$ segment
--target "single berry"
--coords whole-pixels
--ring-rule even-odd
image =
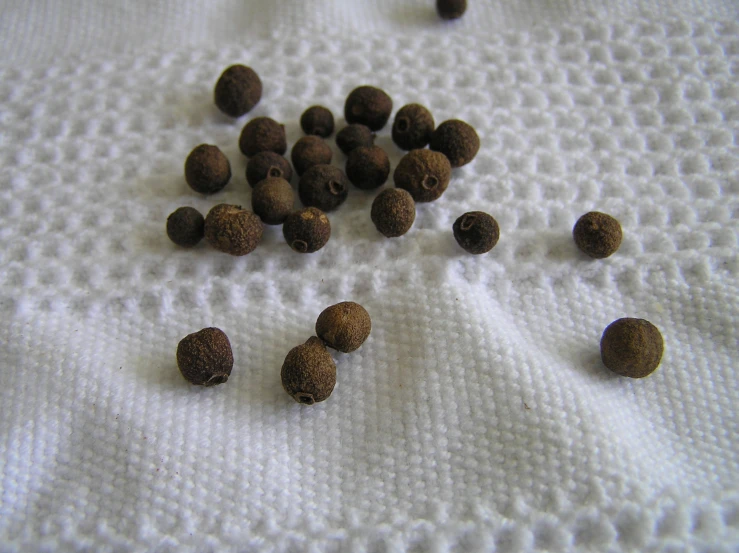
[[[353,149],[348,157],[346,164],[346,174],[350,181],[358,188],[365,190],[375,189],[381,186],[387,181],[390,171],[390,163],[387,155],[383,149],[378,146],[363,147]]]
[[[331,226],[328,217],[320,210],[314,207],[306,207],[290,214],[285,221],[283,225],[283,235],[286,241],[294,251],[301,253],[312,253],[319,250],[328,242],[331,232]]]
[[[425,149],[418,149],[410,152],[403,157],[394,171],[394,181],[396,187],[407,190],[416,202],[429,202],[438,199],[448,187],[451,176],[451,166],[446,156],[440,153]]]
[[[283,178],[289,182],[292,178],[293,174],[293,169],[289,162],[282,156],[276,153],[268,151],[264,151],[257,154],[249,159],[246,168],[246,177],[248,182],[253,189],[257,184],[266,178],[270,177],[275,178]]]
[[[370,146],[374,145],[375,135],[367,126],[359,124],[352,124],[347,126],[338,133],[336,137],[336,143],[343,153],[347,155],[355,148],[363,146]]]
[[[179,342],[176,354],[177,364],[182,375],[190,384],[209,386],[225,383],[228,379],[232,371],[234,361],[231,346],[228,338],[224,332],[217,328],[205,328],[197,332],[190,334]]]
[[[180,246],[188,248],[193,247],[199,243],[204,236],[204,218],[200,212],[194,208],[190,207],[180,207],[167,217],[166,229],[167,234],[171,241]]]
[[[376,131],[382,129],[387,122],[392,111],[392,100],[383,90],[370,86],[360,86],[352,91],[347,98],[345,104],[345,118],[348,124],[358,123],[365,125],[372,131]]]
[[[427,108],[418,104],[410,104],[401,108],[396,115],[392,129],[392,138],[396,145],[403,150],[407,151],[426,147],[429,143],[435,127],[435,122],[433,117]]]
[[[312,106],[303,113],[300,120],[301,129],[308,135],[316,135],[325,138],[329,137],[333,133],[334,127],[334,118],[332,112],[323,106]]]
[[[247,113],[260,101],[262,93],[262,82],[257,74],[252,68],[241,65],[233,65],[225,70],[217,81],[214,92],[215,105],[224,113],[232,117],[239,117]]]
[[[202,194],[213,194],[223,189],[228,183],[231,177],[231,168],[228,159],[218,147],[212,145],[202,144],[192,150],[185,162],[184,169],[186,182],[195,191]]]
[[[500,233],[497,221],[490,215],[486,213],[478,211],[472,211],[464,214],[457,219],[453,226],[454,237],[459,245],[468,252],[474,254],[483,254],[489,252],[498,242]]]
[[[622,239],[622,230],[619,222],[611,216],[600,212],[589,212],[579,218],[573,229],[573,238],[578,248],[588,256],[598,259],[607,258],[619,249]]]
[[[309,135],[298,140],[293,147],[291,154],[292,163],[298,175],[302,175],[311,167],[321,164],[331,164],[332,154],[331,149],[323,139],[317,136]]]
[[[436,6],[438,15],[443,19],[448,20],[458,19],[464,14],[467,8],[467,0],[436,0]]]
[[[411,195],[406,190],[398,188],[387,188],[375,197],[371,209],[371,219],[379,232],[387,237],[398,237],[404,235],[412,227],[416,216],[415,203]]]
[[[646,320],[634,318],[621,318],[610,324],[603,333],[600,344],[602,361],[607,368],[620,375],[632,378],[643,378],[654,372],[660,364],[664,349],[663,339],[661,333],[653,324]]]
[[[349,188],[349,181],[346,175],[339,169],[331,165],[320,164],[309,168],[300,179],[298,189],[300,199],[304,206],[315,207],[325,212],[334,210],[347,199]]]
[[[272,225],[282,224],[293,209],[294,199],[294,193],[292,187],[285,179],[277,177],[270,177],[263,180],[255,186],[252,192],[252,208],[255,214],[259,216],[264,223]]]
[[[316,337],[311,337],[303,344],[292,349],[286,357],[281,370],[281,378],[283,387],[288,394],[299,403],[309,405],[326,400],[331,395],[336,383],[336,366],[330,354],[321,340]]]
[[[286,152],[287,148],[286,134],[284,126],[268,117],[258,117],[249,121],[242,130],[239,140],[239,146],[242,153],[248,157],[252,157],[261,152],[270,151],[282,155]]]
[[[342,302],[325,309],[319,316],[316,323],[316,334],[327,346],[345,353],[349,353],[358,349],[368,337],[371,331],[371,319],[365,308],[354,302]]]
[[[436,151],[443,153],[449,160],[452,167],[455,168],[465,165],[471,162],[479,151],[480,145],[480,141],[475,129],[464,121],[456,120],[450,120],[444,122],[438,126],[432,135],[430,142],[430,149]]]
[[[246,255],[255,249],[262,237],[263,231],[263,224],[259,217],[251,211],[245,210],[239,206],[224,204],[218,204],[210,210],[205,219],[204,231],[206,241],[216,250],[236,256]]]

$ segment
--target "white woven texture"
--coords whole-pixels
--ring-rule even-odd
[[[735,551],[739,542],[739,487],[737,358],[739,193],[739,25],[735,20],[673,14],[669,17],[579,18],[492,34],[462,24],[367,36],[343,30],[279,32],[267,39],[141,55],[21,66],[10,62],[0,69],[0,322],[0,551],[314,552]],[[387,89],[397,108],[412,101],[428,105],[437,120],[464,118],[478,129],[483,147],[473,163],[455,171],[449,189],[437,202],[419,205],[415,226],[405,237],[390,240],[376,233],[368,215],[374,193],[352,190],[346,203],[330,215],[333,233],[326,247],[313,255],[297,255],[285,244],[279,227],[269,227],[257,251],[237,259],[207,248],[178,249],[163,232],[167,214],[183,204],[205,211],[219,202],[251,205],[237,136],[252,116],[267,115],[286,123],[290,146],[300,137],[299,114],[315,102],[330,107],[340,121],[347,92],[362,83]],[[296,404],[281,388],[279,369],[288,350],[310,337],[319,311],[341,299],[363,303],[373,318],[372,335],[358,352],[335,355],[339,384],[328,401],[309,407]],[[661,329],[667,349],[658,372],[638,382],[613,376],[599,362],[599,340],[604,327],[622,316],[646,317]],[[223,328],[233,344],[236,363],[229,383],[209,389],[193,388],[178,374],[174,354],[179,339],[208,325]],[[238,61],[255,67],[266,89],[255,111],[233,122],[212,105],[212,87],[223,68]],[[184,183],[182,165],[189,150],[203,142],[220,145],[231,161],[234,179],[221,193],[205,199]],[[577,252],[570,233],[577,217],[590,210],[606,211],[621,220],[625,240],[615,256],[596,262]],[[451,223],[469,209],[488,211],[501,223],[501,242],[486,256],[469,256],[453,241]],[[401,156],[385,128],[377,138],[396,166]],[[330,138],[336,165],[346,161]]]

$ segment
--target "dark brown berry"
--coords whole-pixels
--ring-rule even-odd
[[[205,239],[214,249],[236,256],[246,255],[255,249],[262,237],[263,231],[263,225],[261,219],[255,214],[238,206],[225,204],[218,204],[210,210],[205,219]]]
[[[223,189],[228,183],[231,177],[231,167],[227,158],[217,146],[202,144],[192,150],[186,160],[184,168],[186,181],[193,190],[202,194],[213,194]]]
[[[293,211],[294,197],[294,193],[290,184],[285,179],[277,177],[270,177],[257,184],[252,193],[252,208],[255,214],[259,216],[264,223],[272,225],[282,224],[290,213]]]
[[[332,211],[344,202],[348,196],[349,186],[349,181],[346,175],[339,169],[333,166],[323,164],[311,167],[300,178],[298,190],[300,199],[304,206],[315,207],[325,212]]]
[[[455,168],[465,165],[472,161],[478,152],[480,147],[480,141],[475,129],[464,121],[456,120],[450,120],[444,122],[438,126],[432,135],[430,142],[430,149],[436,151],[443,153],[449,160],[452,167]]]
[[[365,342],[371,331],[371,319],[365,308],[354,302],[341,302],[325,309],[319,316],[316,323],[316,335],[328,346],[341,352],[348,353],[355,351]]]
[[[320,210],[314,207],[306,207],[290,214],[285,221],[283,225],[283,235],[286,241],[294,251],[301,253],[312,253],[319,250],[328,242],[331,232],[331,226],[328,217]]]
[[[300,120],[301,129],[308,135],[316,135],[325,138],[329,137],[333,133],[334,127],[334,118],[332,112],[323,106],[312,106],[303,113]]]
[[[425,149],[411,151],[402,158],[394,172],[394,181],[396,187],[407,190],[416,202],[429,202],[438,199],[448,187],[451,176],[451,166],[446,156],[440,153]]]
[[[350,152],[346,165],[346,174],[350,181],[358,188],[365,190],[369,190],[377,188],[381,186],[387,181],[390,171],[390,163],[387,155],[383,149],[378,146],[370,146],[368,147],[358,147]]]
[[[261,152],[270,151],[282,155],[286,152],[287,148],[286,134],[284,126],[268,117],[257,117],[248,122],[242,130],[239,140],[239,146],[242,153],[248,157],[252,157]]]
[[[428,145],[435,127],[435,122],[431,113],[425,107],[418,104],[410,104],[401,108],[396,115],[392,129],[392,139],[398,147],[404,150],[410,150],[423,148]]]
[[[497,221],[490,215],[486,213],[478,211],[472,211],[464,214],[457,219],[453,226],[453,233],[456,240],[459,245],[468,252],[474,254],[483,254],[489,252],[498,242],[500,233]]]
[[[609,215],[598,212],[589,212],[579,218],[573,229],[573,238],[578,248],[588,256],[598,259],[607,258],[618,250],[622,240],[622,230],[619,222]]]
[[[299,403],[309,405],[326,400],[331,395],[336,383],[336,366],[330,354],[321,340],[316,337],[311,337],[303,344],[292,349],[286,357],[281,370],[281,378],[283,387],[288,394]]]
[[[347,155],[355,148],[363,146],[370,146],[374,145],[375,135],[367,126],[359,124],[352,124],[339,131],[336,137],[336,143],[343,153]]]
[[[375,197],[371,209],[371,219],[380,233],[387,237],[396,237],[404,235],[412,226],[416,217],[415,203],[412,197],[406,190],[398,188],[387,188]]]
[[[260,101],[262,93],[262,83],[257,73],[250,68],[242,65],[233,65],[223,72],[216,84],[214,94],[216,106],[224,113],[232,117],[239,117],[247,113]]]
[[[265,151],[257,154],[249,159],[246,168],[246,177],[248,182],[252,188],[261,181],[268,177],[277,178],[283,178],[289,182],[292,178],[293,170],[289,162],[282,156],[273,152]]]
[[[323,139],[317,136],[309,135],[298,140],[293,147],[291,154],[292,163],[298,175],[302,175],[311,167],[321,164],[330,164],[332,157],[332,153],[331,149]]]
[[[201,241],[204,235],[204,218],[200,212],[194,208],[190,207],[180,207],[168,216],[166,227],[167,234],[171,241],[180,246],[188,248],[193,247]]]
[[[437,0],[436,5],[438,15],[443,19],[448,20],[458,19],[464,14],[467,8],[467,0]]]
[[[388,121],[392,111],[392,100],[383,90],[370,86],[360,86],[352,91],[347,98],[345,104],[345,118],[348,124],[357,123],[365,125],[371,130],[376,131],[382,129]]]
[[[205,328],[197,332],[190,334],[179,342],[176,354],[177,362],[180,372],[187,381],[196,385],[210,386],[225,383],[228,379],[232,371],[234,361],[231,346],[228,338],[224,332],[217,328]]]
[[[632,378],[643,378],[655,371],[660,364],[664,349],[663,339],[661,333],[653,324],[646,320],[634,318],[621,318],[610,324],[603,333],[600,344],[602,361],[607,368],[620,375]]]

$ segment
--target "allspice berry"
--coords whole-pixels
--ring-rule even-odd
[[[188,335],[179,342],[176,354],[177,364],[182,375],[190,384],[209,386],[225,383],[228,379],[232,371],[234,360],[229,339],[223,331],[217,328],[205,328],[197,332]]]
[[[336,383],[336,366],[330,354],[321,340],[316,337],[311,337],[305,343],[294,348],[287,354],[281,370],[281,378],[283,387],[288,394],[299,403],[309,405],[326,400],[331,395]]]
[[[239,140],[239,146],[242,153],[248,157],[252,157],[261,152],[270,151],[282,155],[286,152],[287,148],[286,134],[284,126],[268,117],[256,117],[246,124],[241,133]]]
[[[643,378],[654,372],[660,364],[664,349],[663,339],[659,330],[647,320],[635,318],[621,318],[610,324],[603,333],[600,344],[602,361],[607,368],[620,375],[632,378]]]
[[[192,150],[185,162],[184,169],[186,182],[195,191],[202,194],[213,194],[223,189],[228,183],[231,177],[231,168],[228,159],[217,146],[202,144]]]
[[[368,337],[371,331],[371,318],[365,309],[357,303],[348,301],[339,303],[325,309],[319,316],[316,323],[316,334],[327,346],[345,353],[349,353],[359,348]]]
[[[282,178],[278,177],[270,177],[257,184],[252,193],[252,208],[255,214],[260,217],[263,222],[271,225],[282,224],[293,209],[294,199],[294,192],[289,182]]]
[[[385,151],[378,146],[364,146],[356,148],[350,152],[346,165],[346,174],[350,181],[358,188],[365,190],[369,190],[377,188],[381,186],[387,181],[390,171],[390,161]]]
[[[611,216],[600,212],[589,212],[579,218],[573,229],[573,238],[578,248],[588,256],[598,259],[607,258],[619,249],[622,239],[622,230],[619,222]]]
[[[283,235],[286,241],[294,251],[301,253],[312,253],[319,250],[328,242],[331,232],[331,226],[328,217],[320,210],[314,207],[306,207],[290,214],[285,221],[283,225]]]
[[[260,101],[262,93],[262,83],[256,72],[249,67],[241,65],[233,65],[223,72],[216,84],[214,94],[216,106],[224,113],[232,117],[239,117],[247,113]]]
[[[298,140],[293,147],[291,154],[292,163],[298,175],[302,175],[311,167],[321,164],[331,164],[332,154],[331,149],[323,139],[317,136],[309,135]]]
[[[236,256],[246,255],[255,249],[262,237],[263,231],[263,225],[261,220],[255,213],[243,209],[239,206],[224,204],[219,204],[212,208],[206,216],[204,225],[205,239],[214,249]]]
[[[167,234],[172,242],[182,247],[188,248],[193,247],[199,243],[204,236],[204,218],[200,212],[196,209],[191,207],[180,207],[167,217],[166,230]]]
[[[336,137],[336,143],[343,153],[347,155],[354,149],[361,146],[372,146],[374,143],[375,135],[367,126],[359,124],[350,124],[340,131]]]
[[[460,18],[465,12],[467,8],[467,0],[437,0],[436,5],[437,13],[442,19],[451,20]]]
[[[464,214],[457,219],[453,225],[453,234],[458,244],[469,253],[478,255],[489,252],[498,242],[500,233],[497,221],[490,215],[486,213],[478,211],[472,211]]]
[[[446,156],[441,153],[425,149],[418,149],[410,152],[403,157],[394,171],[395,186],[407,190],[416,202],[429,202],[438,199],[448,187],[451,176],[451,165]]]
[[[372,131],[377,131],[383,128],[387,122],[392,112],[392,99],[381,89],[370,86],[360,86],[352,91],[347,98],[345,104],[345,118],[348,124],[357,123],[365,125]]]
[[[249,159],[246,168],[246,177],[248,182],[252,188],[261,181],[268,177],[277,178],[283,178],[289,182],[292,178],[293,174],[293,169],[289,162],[282,156],[276,153],[269,151],[265,151],[257,154]]]
[[[308,135],[316,135],[325,138],[329,137],[333,133],[334,127],[334,117],[331,111],[322,106],[312,106],[303,113],[300,120],[300,124],[303,131]]]
[[[300,179],[298,189],[300,199],[304,206],[317,208],[325,212],[332,211],[344,202],[348,196],[349,186],[349,181],[346,175],[339,169],[331,165],[321,164],[309,168]]]
[[[371,207],[371,219],[378,231],[386,237],[398,237],[404,235],[412,227],[416,216],[415,203],[411,195],[406,190],[398,188],[387,188],[376,196]]]
[[[401,108],[396,115],[392,129],[392,138],[396,145],[403,150],[407,151],[426,147],[429,143],[433,132],[435,128],[435,122],[433,117],[427,108],[418,104],[409,104]]]
[[[449,160],[453,169],[467,164],[472,161],[478,152],[480,147],[480,140],[474,128],[464,121],[458,120],[448,120],[439,125],[433,133],[430,142],[430,149],[436,151],[443,153]]]

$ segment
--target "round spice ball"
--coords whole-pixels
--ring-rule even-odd
[[[289,162],[282,156],[276,153],[268,151],[264,151],[257,154],[249,159],[246,168],[246,177],[248,182],[253,189],[257,184],[266,178],[270,177],[275,178],[283,178],[289,182],[292,178],[293,170]]]
[[[336,304],[325,309],[319,316],[316,323],[316,334],[327,346],[345,353],[349,353],[358,349],[368,337],[371,331],[371,320],[369,314],[361,305],[350,301]]]
[[[289,214],[283,225],[283,235],[286,241],[294,251],[301,253],[312,253],[319,250],[328,242],[331,232],[331,226],[328,217],[320,210],[314,207],[307,207]]]
[[[363,146],[370,146],[374,145],[375,135],[367,126],[359,124],[352,124],[347,126],[338,133],[336,137],[336,143],[344,154],[348,155],[355,148]]]
[[[329,137],[333,133],[334,127],[334,118],[332,112],[323,106],[312,106],[303,113],[300,120],[301,129],[308,135],[316,135],[325,138]]]
[[[360,86],[352,91],[347,98],[345,104],[345,118],[348,124],[357,123],[365,125],[371,130],[376,131],[382,129],[388,121],[392,111],[392,99],[381,89],[370,86]]]
[[[232,370],[234,361],[231,346],[227,336],[223,331],[217,328],[206,328],[188,335],[179,342],[176,354],[177,363],[180,371],[184,378],[189,382],[196,385],[211,386],[224,383],[228,380]]]
[[[330,354],[320,339],[314,336],[310,338],[303,344],[292,349],[286,357],[281,370],[281,378],[283,387],[288,394],[299,403],[309,405],[326,400],[331,395],[336,383],[336,366]]]
[[[262,237],[263,231],[263,225],[261,219],[255,214],[238,206],[225,204],[219,204],[212,208],[206,216],[204,229],[206,241],[216,250],[236,256],[246,255],[255,249]]]
[[[184,169],[186,182],[195,191],[202,194],[213,194],[223,189],[228,183],[231,177],[231,168],[228,159],[217,146],[202,144],[192,150],[185,162]]]
[[[453,233],[456,240],[459,245],[468,252],[472,254],[483,254],[489,252],[498,242],[500,233],[497,221],[490,215],[486,213],[478,211],[472,211],[464,214],[457,219],[453,225]]]
[[[378,146],[363,146],[353,149],[349,155],[346,165],[346,174],[350,181],[358,188],[365,190],[375,189],[381,186],[387,181],[390,171],[390,163],[387,155],[383,149]]]
[[[448,20],[458,19],[464,14],[467,8],[467,0],[437,0],[436,5],[438,15],[443,19]]]
[[[451,176],[451,165],[446,156],[440,153],[425,149],[418,149],[410,152],[403,157],[394,171],[394,181],[396,187],[407,190],[416,202],[429,202],[438,199],[448,187]]]
[[[654,372],[659,365],[664,351],[664,345],[661,333],[653,324],[646,320],[634,318],[621,318],[610,324],[603,333],[600,344],[602,361],[607,368],[620,375],[632,378],[643,378]]]
[[[293,209],[294,199],[294,193],[292,187],[285,179],[277,177],[270,177],[257,184],[252,193],[252,208],[255,214],[259,216],[264,223],[272,225],[282,224]]]
[[[282,155],[286,152],[287,148],[286,134],[284,126],[268,117],[257,117],[248,122],[242,130],[239,140],[239,146],[242,153],[248,157],[252,157],[261,152],[270,151]]]
[[[478,152],[480,147],[480,140],[474,128],[465,122],[460,120],[450,120],[442,123],[433,133],[430,142],[430,149],[436,151],[443,153],[449,160],[452,167],[455,168],[465,165],[472,161]]]
[[[332,153],[331,149],[323,139],[317,136],[311,135],[300,138],[294,145],[291,153],[292,163],[299,176],[302,175],[311,167],[321,164],[330,164],[332,157]]]
[[[398,188],[387,188],[375,197],[371,209],[371,219],[379,232],[387,237],[398,237],[404,235],[412,226],[416,217],[415,203],[411,195],[406,190]]]
[[[262,93],[262,82],[257,74],[252,68],[241,65],[233,65],[223,72],[216,84],[214,94],[216,106],[224,113],[232,117],[239,117],[247,113],[260,101]]]
[[[598,259],[607,258],[619,249],[622,239],[622,230],[619,222],[611,216],[600,212],[589,212],[579,218],[573,229],[573,238],[578,248],[588,256]]]
[[[188,248],[193,247],[199,243],[204,236],[204,218],[200,212],[196,209],[191,207],[180,207],[167,217],[166,229],[167,234],[171,241],[180,246]]]
[[[406,151],[423,148],[428,145],[435,127],[435,122],[433,117],[427,108],[418,104],[410,104],[401,108],[396,115],[392,129],[392,139],[398,147]]]
[[[300,179],[298,189],[300,199],[304,206],[315,207],[325,212],[334,210],[347,199],[349,188],[349,181],[346,175],[339,169],[331,165],[320,164],[309,168]]]

